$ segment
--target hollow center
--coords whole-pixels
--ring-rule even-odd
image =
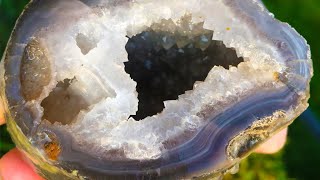
[[[234,48],[227,48],[222,41],[212,40],[213,35],[213,31],[204,29],[203,23],[193,24],[188,16],[182,18],[180,22],[176,24],[171,20],[163,20],[159,23],[155,23],[151,27],[129,39],[126,45],[126,50],[128,54],[128,60],[125,64],[125,70],[137,84],[138,100],[139,98],[138,110],[135,115],[130,116],[136,120],[140,120],[161,112],[164,108],[164,101],[169,100],[177,100],[179,95],[183,94],[188,90],[192,90],[193,86],[196,81],[204,81],[211,69],[215,66],[222,66],[227,69],[231,66],[236,66],[244,60],[242,57],[238,57]]]

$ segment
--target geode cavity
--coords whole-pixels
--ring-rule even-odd
[[[40,175],[48,179],[187,179],[195,177],[218,177],[227,172],[261,143],[288,125],[308,107],[309,83],[313,73],[309,47],[304,39],[289,25],[275,20],[262,4],[253,0],[163,0],[159,1],[129,0],[114,1],[110,0],[34,0],[29,3],[19,19],[13,32],[1,64],[1,98],[5,100],[6,116],[9,130],[15,143],[34,163]]]

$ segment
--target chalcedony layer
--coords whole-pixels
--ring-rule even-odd
[[[304,39],[288,25],[277,21],[260,3],[250,0],[201,0],[124,1],[33,0],[26,8],[19,20],[10,40],[2,64],[4,71],[4,97],[7,103],[9,127],[16,143],[30,155],[36,156],[31,159],[42,170],[42,174],[48,178],[54,178],[54,174],[72,178],[81,177],[94,178],[106,176],[115,178],[119,177],[138,178],[150,177],[185,178],[224,173],[260,143],[291,123],[308,105],[310,79],[312,75],[312,68],[309,48]],[[128,40],[139,36],[144,32],[166,33],[159,40],[162,48],[167,50],[175,46],[180,53],[184,53],[189,44],[197,37],[197,48],[205,51],[209,46],[208,42],[223,43],[227,49],[234,50],[237,57],[242,58],[237,64],[227,67],[217,65],[212,67],[204,80],[198,81],[175,100],[165,100],[163,111],[137,121],[132,117],[137,113],[140,99],[137,90],[137,81],[124,68],[128,58]],[[47,164],[41,167],[39,160]],[[189,39],[178,39],[178,35]],[[22,142],[22,136],[29,142]],[[213,32],[209,36],[203,32]],[[146,68],[152,65],[146,63]]]

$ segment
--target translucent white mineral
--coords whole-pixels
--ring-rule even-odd
[[[287,24],[275,20],[262,4],[253,0],[119,0],[88,0],[84,1],[74,0],[41,1],[31,1],[18,21],[7,48],[1,67],[1,77],[5,77],[2,83],[1,96],[6,99],[7,115],[10,130],[17,145],[28,154],[44,176],[51,180],[60,177],[78,178],[85,177],[91,179],[106,177],[115,178],[124,177],[141,179],[145,177],[158,178],[189,178],[210,174],[219,175],[229,169],[259,144],[289,124],[308,107],[309,85],[312,74],[312,68],[309,47],[301,36]]]

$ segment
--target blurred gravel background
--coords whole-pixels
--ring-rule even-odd
[[[272,155],[266,155],[254,154],[242,162],[240,166],[240,171],[235,175],[228,175],[224,179],[265,179],[269,180],[276,179],[297,179],[301,180],[306,179],[308,180],[319,179],[320,161],[320,123],[319,119],[320,115],[320,65],[319,61],[320,57],[320,0],[264,0],[265,3],[269,10],[274,13],[277,18],[290,24],[300,33],[306,38],[312,49],[312,58],[314,63],[315,75],[312,81],[311,88],[311,93],[310,106],[309,110],[296,120],[289,128],[289,136],[286,147],[279,153]],[[16,19],[24,7],[28,0],[0,0],[0,56],[2,55]],[[6,130],[6,126],[0,127],[0,157],[4,155],[8,150],[14,147]]]

